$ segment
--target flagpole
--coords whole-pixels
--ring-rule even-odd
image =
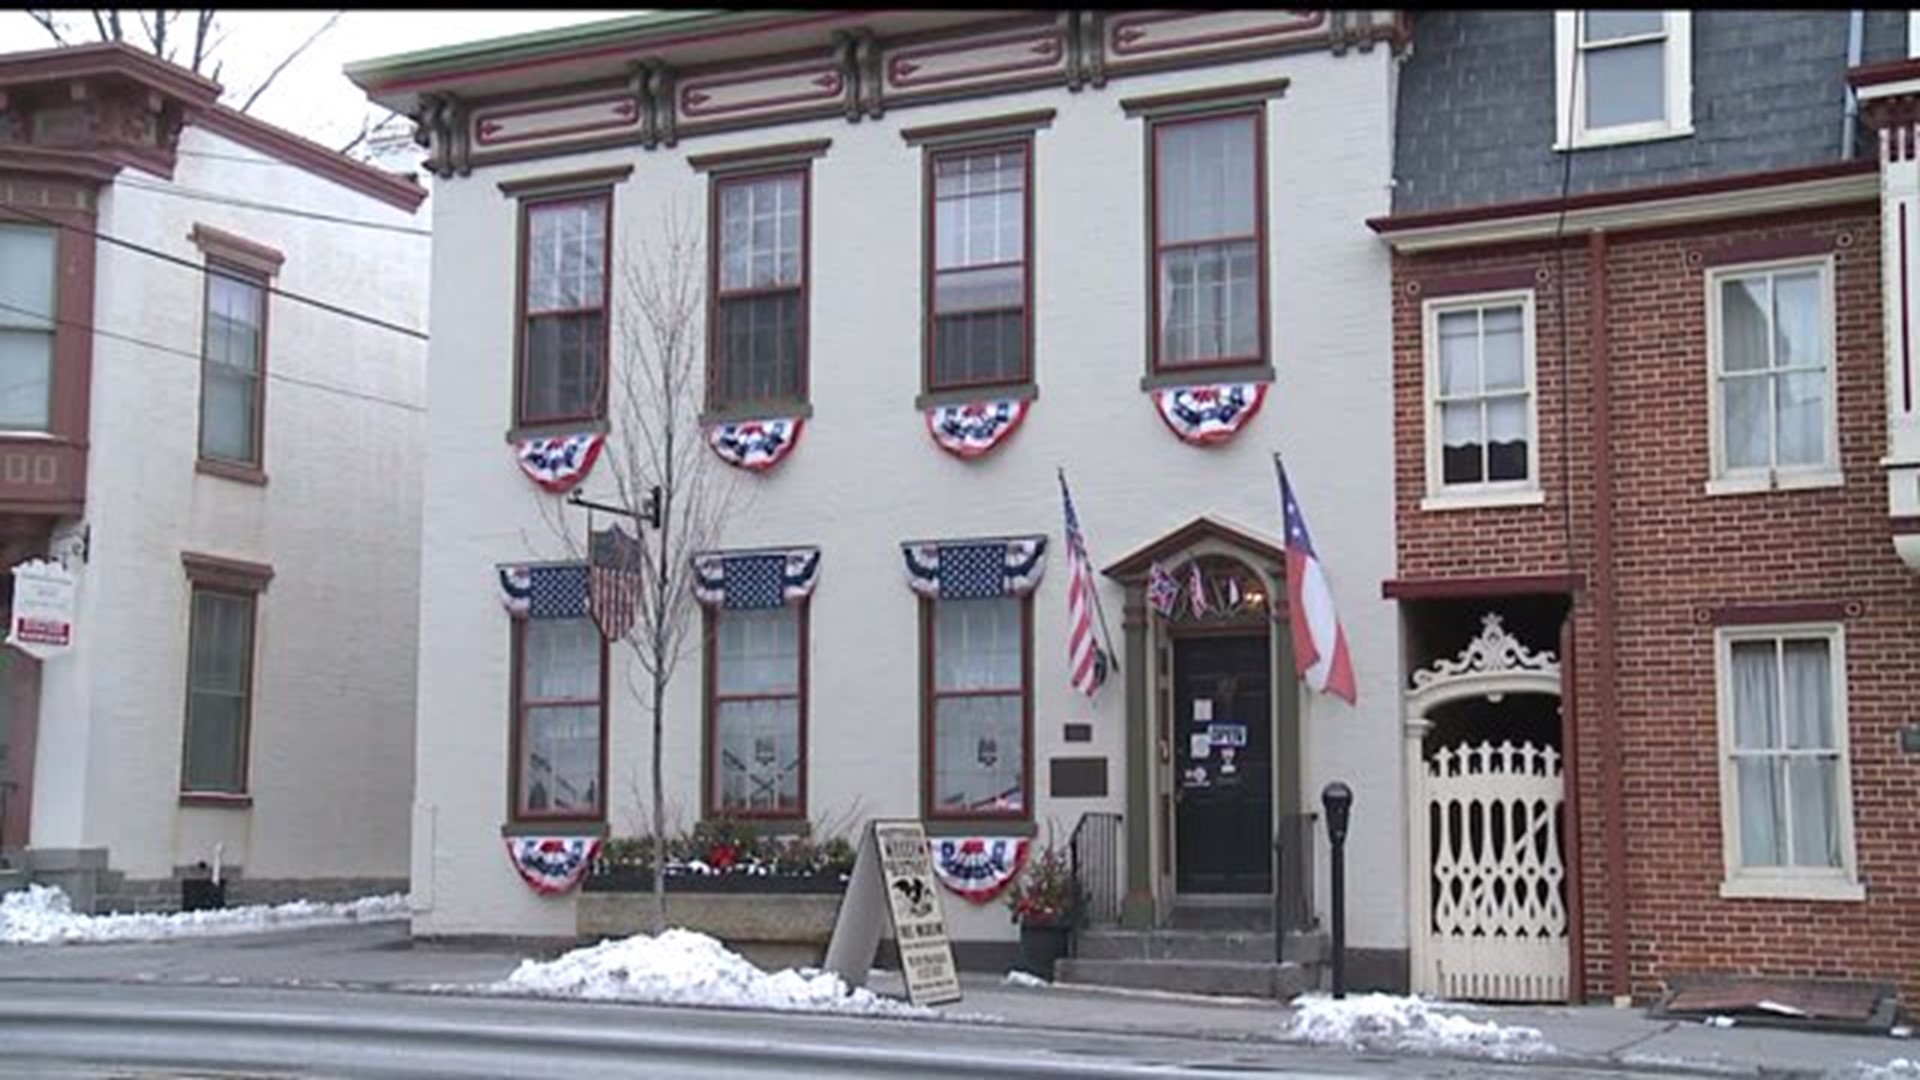
[[[1096,587],[1089,589],[1108,659],[1110,673],[1118,673],[1121,669],[1119,657],[1112,644],[1111,634],[1108,627],[1098,589],[1096,583]],[[1063,493],[1063,500],[1070,502],[1070,494],[1064,472],[1064,467],[1056,465],[1057,477]],[[1079,532],[1084,540],[1084,528]],[[1091,565],[1089,558],[1089,570]]]

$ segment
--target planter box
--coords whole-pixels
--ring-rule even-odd
[[[785,894],[830,894],[837,897],[844,891],[845,882],[839,872],[805,875],[694,874],[674,875],[667,877],[667,892],[746,894],[750,895]],[[614,867],[600,873],[589,874],[582,883],[583,892],[651,893],[654,878],[649,870]]]
[[[831,892],[821,891],[817,882],[807,891],[791,888],[753,890],[743,882],[762,883],[780,879],[738,877],[724,889],[679,888],[680,879],[669,878],[666,899],[667,925],[709,934],[764,969],[821,965],[845,886],[833,875]],[[647,932],[652,901],[650,880],[645,889],[611,890],[604,881],[599,888],[584,888],[576,903],[576,933],[585,941]],[[728,880],[723,875],[705,879],[708,884]]]

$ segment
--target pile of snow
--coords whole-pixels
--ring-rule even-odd
[[[927,1017],[939,1014],[860,989],[850,989],[835,973],[789,970],[768,974],[706,934],[671,928],[657,937],[642,934],[573,950],[550,962],[524,960],[506,979],[488,987],[498,993],[523,993],[560,998],[842,1013],[874,1016]]]
[[[1536,1028],[1508,1027],[1436,1010],[1430,1002],[1420,998],[1374,993],[1335,1000],[1323,994],[1303,995],[1292,1002],[1294,1012],[1289,1033],[1295,1039],[1319,1045],[1337,1045],[1356,1050],[1461,1054],[1504,1059],[1529,1058],[1553,1052]]]
[[[296,901],[275,906],[252,906],[194,912],[87,915],[73,913],[67,895],[58,887],[33,886],[0,897],[0,944],[30,944],[149,941],[189,937],[225,935],[406,917],[408,913],[404,896],[396,893],[339,903]]]
[[[1920,1060],[1900,1058],[1878,1065],[1865,1062],[1856,1062],[1851,1068],[1830,1074],[1850,1080],[1913,1080],[1920,1077]]]
[[[1009,985],[1030,988],[1046,988],[1052,985],[1047,979],[1022,970],[1008,970],[1004,982]]]

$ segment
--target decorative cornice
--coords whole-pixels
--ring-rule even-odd
[[[1558,675],[1560,667],[1552,651],[1534,652],[1503,628],[1501,616],[1488,612],[1482,619],[1483,630],[1453,659],[1440,659],[1429,667],[1413,672],[1412,683],[1416,690],[1423,690],[1435,685],[1467,677],[1512,674]]]

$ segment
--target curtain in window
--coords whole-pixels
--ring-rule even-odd
[[[1769,367],[1767,288],[1765,278],[1741,278],[1721,283],[1721,351],[1722,433],[1726,468],[1766,467],[1769,463],[1769,386],[1765,373]]]
[[[605,334],[607,198],[591,199],[531,206],[527,218],[526,337],[522,419],[587,416],[598,409]]]
[[[1839,811],[1838,754],[1794,757],[1789,760],[1787,786],[1793,829],[1792,865],[1841,867]],[[1787,748],[1795,750],[1834,750],[1831,672],[1828,642],[1821,640],[1791,640],[1783,643],[1782,656]]]
[[[802,761],[799,726],[800,652],[798,608],[784,606],[757,610],[724,610],[716,613],[717,655],[714,778],[723,809],[759,812],[798,810]]]
[[[1776,386],[1775,413],[1778,465],[1819,465],[1826,457],[1827,342],[1819,273],[1810,271],[1774,275],[1774,364],[1780,370]]]
[[[943,155],[934,160],[933,382],[936,386],[1004,381],[1020,377],[1025,370],[1025,152],[1016,148]]]
[[[522,692],[525,705],[520,788],[524,811],[592,813],[600,809],[599,774],[600,738],[600,634],[589,618],[528,620],[524,625],[524,667]]]
[[[1162,364],[1253,357],[1258,354],[1259,268],[1257,264],[1256,119],[1245,115],[1209,120],[1160,124],[1155,131],[1155,205]]]
[[[1772,641],[1737,642],[1731,647],[1736,760],[1736,783],[1739,807],[1740,851],[1744,866],[1777,866],[1786,864],[1785,812],[1780,761],[1764,752],[1778,748],[1776,647]]]
[[[1022,810],[1025,767],[1023,740],[1023,649],[1020,600],[1010,597],[984,600],[941,600],[934,604],[934,651],[935,803],[938,810],[948,812],[1018,812]]]

